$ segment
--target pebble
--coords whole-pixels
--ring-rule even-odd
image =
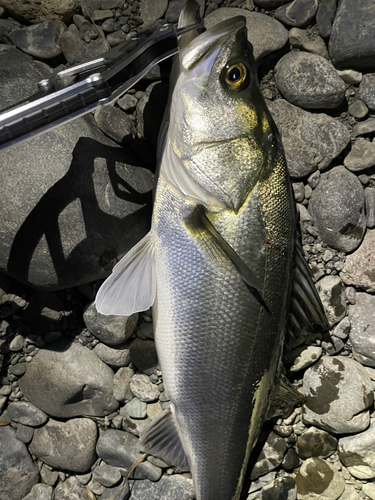
[[[336,434],[360,432],[369,426],[369,414],[368,409],[373,403],[372,383],[364,367],[355,360],[341,356],[330,357],[326,356],[306,371],[303,378],[303,386],[305,398],[302,417],[304,423],[317,426],[329,432]]]
[[[116,467],[111,466],[103,462],[102,464],[94,468],[93,475],[94,479],[102,485],[106,487],[111,487],[116,485],[120,483],[122,476],[120,470]]]
[[[128,414],[131,418],[140,419],[144,419],[147,415],[147,403],[144,402],[135,397],[125,405],[125,409]]]
[[[370,117],[366,120],[362,122],[358,123],[353,128],[353,132],[352,130],[353,137],[355,137],[368,134],[373,133],[375,132],[375,118]]]
[[[118,485],[113,487],[109,487],[105,489],[100,498],[100,500],[128,500],[130,491],[129,486],[129,481],[125,480],[124,480]]]
[[[75,476],[71,476],[63,481],[59,482],[54,491],[54,500],[82,500],[87,498],[87,490],[85,486],[81,484]]]
[[[40,458],[47,464],[55,468],[80,473],[86,473],[93,464],[96,458],[95,453],[95,448],[97,436],[97,428],[95,423],[91,419],[85,418],[73,418],[66,422],[58,421],[51,419],[42,427],[35,429],[33,439],[30,445],[30,451],[36,456]]]
[[[309,211],[313,217],[315,222],[315,226],[324,242],[330,246],[340,251],[351,252],[359,246],[362,240],[366,227],[366,219],[364,211],[364,191],[361,183],[355,175],[347,170],[344,166],[338,166],[323,174],[319,184],[312,194],[309,205]]]
[[[375,296],[361,292],[356,293],[356,305],[351,316],[351,329],[349,337],[352,345],[353,355],[355,359],[364,365],[375,367],[375,355],[373,338],[375,338]]]
[[[326,168],[330,165],[332,160],[338,156],[350,141],[350,135],[345,126],[327,115],[322,113],[311,113],[295,106],[282,99],[274,101],[268,101],[267,105],[273,117],[280,132],[286,156],[288,167],[291,177],[298,179],[306,176],[317,170]]]
[[[375,188],[371,188],[367,187],[369,188],[365,188],[365,209],[366,215],[367,227],[371,229],[375,227]]]
[[[247,35],[249,40],[253,47],[254,58],[258,60],[262,59],[269,54],[278,50],[285,46],[288,40],[288,32],[282,24],[277,20],[263,14],[256,12],[251,12],[246,9],[232,8],[221,8],[217,10],[205,17],[205,27],[209,28],[226,19],[240,15],[246,17]]]
[[[138,439],[133,435],[124,431],[110,429],[102,432],[98,440],[96,450],[98,456],[108,464],[117,467],[129,469],[134,462],[139,458],[139,454]],[[152,481],[157,481],[161,478],[162,470],[155,466],[148,461],[145,461],[138,465],[134,472],[134,477],[140,479],[149,479]]]
[[[361,71],[375,69],[374,59],[375,55],[375,18],[369,15],[369,0],[358,0],[354,2],[351,0],[341,0],[338,5],[329,42],[329,51],[333,65],[338,68],[349,68]],[[353,34],[360,34],[360,36],[353,36]]]
[[[346,69],[344,70],[337,70],[338,75],[341,77],[344,82],[350,85],[357,84],[361,82],[362,80],[362,73],[350,69]]]
[[[43,482],[44,483],[48,485],[53,486],[55,485],[58,479],[58,471],[54,470],[53,471],[47,464],[43,463],[41,468],[40,471],[41,478]]]
[[[144,373],[150,375],[157,372],[160,368],[156,351],[155,344],[154,340],[143,340],[136,338],[130,345],[130,359],[139,370]]]
[[[316,32],[312,37],[307,30],[303,30],[298,28],[292,28],[289,32],[289,40],[291,47],[296,48],[301,50],[319,55],[326,59],[329,59],[328,51],[325,42]]]
[[[143,21],[143,28],[147,28],[155,22],[163,17],[168,7],[168,0],[141,0],[140,6],[141,12],[140,16]]]
[[[130,499],[133,500],[148,500],[152,499],[165,500],[192,500],[195,498],[192,480],[183,476],[177,475],[167,476],[163,475],[159,482],[153,482],[148,480],[144,481],[136,481],[132,482],[131,490],[132,492]]]
[[[318,9],[316,15],[316,20],[318,28],[320,35],[324,38],[328,38],[331,33],[332,25],[335,15],[336,10],[337,0],[322,0],[319,4]]]
[[[34,463],[25,444],[15,438],[15,431],[9,426],[0,427],[0,498],[7,500],[21,500],[25,495],[29,493],[34,484],[38,483],[39,479],[39,472],[38,468]]]
[[[343,340],[346,340],[348,336],[350,331],[351,325],[350,321],[348,317],[344,317],[336,326],[333,332],[334,336]],[[348,300],[347,294],[346,292],[346,296]]]
[[[104,363],[98,357],[94,352],[80,345],[61,338],[55,342],[48,344],[46,348],[39,351],[28,365],[26,373],[19,381],[20,388],[27,399],[50,416],[61,418],[67,418],[84,415],[103,416],[110,413],[116,409],[118,405],[113,394],[113,371]],[[48,378],[44,374],[48,372]]]
[[[345,465],[352,476],[362,480],[375,479],[375,459],[373,451],[375,444],[375,424],[374,420],[371,420],[370,425],[367,429],[360,433],[352,436],[348,436],[340,438],[338,444],[338,451],[341,462]]]
[[[264,444],[255,464],[251,471],[250,477],[252,481],[266,474],[275,469],[282,463],[286,449],[286,443],[284,439],[278,436],[275,432],[271,431],[268,436],[266,441]]]
[[[124,123],[123,117],[118,113],[111,115],[102,120],[104,129],[101,130],[108,135],[118,142],[123,143],[130,142],[133,137],[132,133],[133,130],[130,126],[130,121],[126,120]],[[107,35],[106,39],[111,48],[115,47],[128,39],[128,35],[127,35],[121,30],[117,30]],[[122,135],[121,131],[121,127],[123,123],[127,124],[126,134]]]
[[[42,425],[46,423],[48,418],[46,414],[41,410],[32,404],[25,401],[20,401],[18,402],[14,402],[9,404],[7,410],[9,418],[13,421],[19,423],[29,426],[33,427],[37,427]]]
[[[275,76],[277,87],[286,99],[293,104],[297,106],[314,109],[325,108],[331,109],[337,107],[344,100],[346,87],[342,79],[338,76],[336,71],[332,64],[323,57],[319,55],[306,52],[299,52],[293,51],[283,56],[278,62],[275,67]]]
[[[281,464],[283,468],[287,471],[289,471],[297,468],[300,466],[301,462],[294,448],[289,448],[286,453],[283,460],[282,464]]]
[[[128,115],[118,108],[110,105],[100,107],[95,110],[95,120],[100,129],[108,136],[120,144],[124,144],[130,142],[133,137],[133,125]]]
[[[316,13],[318,6],[318,0],[295,0],[276,9],[274,14],[276,19],[280,20],[284,24],[288,26],[302,27],[310,23],[313,19]]]
[[[87,43],[88,43],[93,39],[97,39],[99,35],[98,29],[93,26],[85,17],[78,14],[77,14],[73,16],[73,21],[74,23],[77,27],[79,31],[81,38]]]
[[[351,150],[344,160],[345,167],[354,172],[359,172],[372,167],[375,166],[375,143],[369,141],[363,138],[359,138],[353,145]]]
[[[315,346],[303,346],[293,350],[288,357],[290,360],[290,355],[293,359],[296,354],[297,356],[293,362],[292,366],[289,368],[290,372],[297,372],[306,368],[314,363],[321,357],[322,353],[322,348]]]
[[[10,350],[13,352],[17,352],[21,350],[24,347],[25,341],[24,337],[21,335],[16,335],[12,340],[9,346]]]
[[[321,175],[319,170],[318,170],[314,172],[308,177],[307,181],[309,185],[312,189],[315,189],[319,183],[320,179],[320,175]]]
[[[130,388],[130,381],[133,377],[134,373],[133,369],[129,367],[123,367],[118,370],[114,376],[113,383],[113,390],[116,400],[122,403],[128,400],[131,400],[133,396],[132,392]]]
[[[110,347],[102,343],[98,343],[93,350],[101,360],[111,367],[115,369],[126,366],[130,363],[129,342],[126,342],[123,344],[112,347]]]
[[[371,293],[375,293],[375,255],[373,250],[375,245],[375,230],[367,230],[366,234],[360,247],[354,252],[346,257],[346,261],[343,269],[340,275],[341,278],[346,285],[351,285]]]
[[[337,500],[345,490],[345,484],[344,480],[338,471],[331,467],[328,463],[316,457],[306,459],[297,474],[295,479],[297,487],[298,500]]]
[[[22,500],[53,500],[54,498],[54,494],[52,486],[46,485],[47,484],[38,483],[33,486],[29,494],[25,496]]]
[[[96,10],[92,12],[91,16],[92,20],[94,23],[103,21],[105,20],[113,17],[113,14],[111,9],[107,9],[105,10]]]
[[[128,94],[126,94],[118,100],[117,103],[120,108],[127,113],[132,113],[135,111],[138,101],[138,100],[134,95]]]
[[[132,392],[140,401],[146,402],[153,402],[159,398],[160,393],[158,389],[155,385],[151,383],[147,375],[141,374],[135,374],[130,381],[130,388]]]
[[[299,456],[304,460],[311,457],[316,457],[327,458],[335,452],[337,448],[337,439],[325,431],[318,429],[315,427],[309,427],[303,434],[298,437],[296,444],[296,449]]]
[[[96,40],[91,40],[90,43],[86,43],[81,37],[78,28],[72,23],[66,31],[62,33],[59,39],[59,44],[64,55],[69,65],[74,65],[83,63],[99,57],[108,50],[108,45],[104,37],[99,36]]]
[[[304,184],[302,182],[298,182],[292,184],[294,195],[295,201],[299,203],[300,203],[304,200],[305,194]]]
[[[43,59],[51,59],[61,55],[61,48],[59,44],[59,39],[62,33],[68,29],[62,21],[54,20],[43,22],[43,23],[25,27],[25,28],[13,30],[10,35],[10,39],[15,46],[30,55],[36,57]]]

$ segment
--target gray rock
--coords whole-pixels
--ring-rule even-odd
[[[373,451],[375,444],[375,423],[372,419],[367,430],[359,434],[343,437],[339,439],[338,448],[339,457],[342,462],[348,469],[350,473],[355,477],[362,480],[366,479],[367,480],[375,478],[375,459]]]
[[[297,490],[295,480],[291,477],[283,477],[275,479],[272,483],[267,485],[263,487],[261,499],[264,500],[296,500],[297,496]]]
[[[93,478],[101,484],[106,487],[111,487],[116,485],[121,482],[122,477],[120,469],[109,465],[104,463],[96,467],[93,472]]]
[[[361,71],[375,69],[375,17],[369,14],[369,10],[372,6],[372,0],[357,0],[355,3],[350,0],[341,0],[339,3],[333,25],[329,43],[329,52],[334,66],[340,68],[351,68]]]
[[[357,99],[349,105],[348,110],[349,113],[354,117],[358,119],[364,118],[368,113],[368,109],[366,105],[362,100],[358,99]]]
[[[186,0],[170,0],[169,3],[167,11],[165,15],[165,19],[169,22],[171,23],[175,23],[178,21],[179,15],[181,11],[184,7],[186,2],[184,1]],[[198,4],[200,5],[200,15],[202,19],[203,17],[205,6],[205,0],[198,0]]]
[[[276,10],[274,14],[277,19],[288,26],[302,27],[310,23],[313,19],[316,13],[318,6],[318,0],[295,0],[280,7]]]
[[[283,56],[278,62],[275,68],[275,76],[277,87],[286,99],[293,104],[301,107],[314,109],[323,108],[331,109],[336,107],[344,100],[346,87],[344,82],[338,75],[332,64],[323,57],[312,53],[293,51]]]
[[[59,44],[59,39],[61,35],[67,28],[65,24],[61,21],[55,21],[47,21],[40,24],[30,26],[12,31],[10,38],[14,45],[31,56],[43,59],[51,59],[61,55],[61,48]]]
[[[15,437],[19,440],[26,444],[30,443],[33,437],[34,432],[34,428],[19,423],[17,426],[17,429]]]
[[[372,500],[374,500],[375,498],[375,484],[371,483],[367,483],[363,485],[362,492],[368,497]]]
[[[99,343],[95,346],[94,351],[100,359],[113,368],[118,368],[126,366],[130,363],[129,342],[124,342],[126,343],[116,346],[110,347],[102,343]]]
[[[372,390],[372,382],[365,368],[354,360],[343,356],[330,357],[326,356],[306,371],[303,380],[304,393],[306,397],[302,415],[303,422],[312,425],[317,426],[329,432],[337,434],[360,432],[369,426],[369,414],[368,409],[373,403],[374,398]]]
[[[158,387],[150,382],[149,376],[141,374],[135,374],[130,381],[130,388],[132,392],[140,401],[146,402],[152,402],[156,401],[159,397],[160,393]]]
[[[110,33],[106,36],[106,40],[111,48],[116,46],[123,42],[127,39],[127,35],[121,30],[118,30]],[[106,124],[106,128],[110,128],[111,125],[117,122],[120,123],[122,121],[119,114],[117,116],[109,117],[108,122],[110,123]],[[123,143],[127,142],[131,140],[131,135],[129,131],[129,123],[127,123],[127,135],[122,141]],[[114,132],[117,137],[120,134],[120,130],[116,131],[118,132]]]
[[[99,496],[100,495],[105,491],[106,487],[101,484],[94,478],[92,478],[87,485],[88,490],[94,494],[95,496]]]
[[[113,390],[116,400],[120,402],[124,402],[132,399],[133,395],[130,389],[130,381],[134,374],[133,368],[125,367],[119,369],[116,373],[113,380]]]
[[[365,207],[366,215],[367,227],[370,228],[374,228],[375,226],[375,189],[373,188],[365,188]]]
[[[48,418],[46,414],[41,410],[35,406],[25,401],[17,401],[9,404],[7,410],[9,418],[15,422],[23,424],[29,426],[33,427],[37,427],[42,425],[46,422]]]
[[[344,70],[337,70],[338,75],[341,77],[344,82],[350,85],[357,84],[361,82],[362,80],[362,73],[351,69],[346,69]]]
[[[126,403],[125,408],[126,411],[131,418],[140,419],[145,418],[147,415],[147,403],[144,402],[135,397],[130,402]]]
[[[353,145],[351,150],[344,160],[344,165],[350,170],[354,172],[359,172],[371,167],[375,165],[375,143],[368,141],[363,138],[359,138]]]
[[[260,13],[248,11],[244,9],[232,8],[220,8],[205,17],[205,27],[209,28],[222,21],[239,15],[244,16],[246,20],[248,39],[253,46],[254,55],[255,59],[259,60],[263,58],[267,55],[284,47],[288,40],[288,33],[281,23],[270,17]]]
[[[292,184],[294,195],[295,201],[299,203],[300,203],[304,200],[305,194],[304,184],[302,182],[298,182]]]
[[[351,285],[371,293],[375,293],[375,255],[373,250],[375,243],[375,230],[368,230],[361,245],[355,252],[347,256],[345,264],[340,276],[343,281],[346,285]]]
[[[309,427],[303,434],[298,437],[296,444],[296,449],[298,454],[303,460],[311,457],[320,457],[325,458],[333,454],[337,448],[337,439],[325,431],[313,427]]]
[[[358,292],[356,296],[356,305],[351,316],[351,329],[349,337],[352,344],[354,358],[364,365],[375,367],[375,348],[374,344],[375,332],[375,296],[364,293]]]
[[[71,343],[62,337],[56,342],[48,344],[46,348],[39,351],[28,365],[26,374],[19,381],[19,386],[25,397],[49,415],[61,418],[68,418],[83,415],[103,416],[112,412],[117,408],[118,404],[114,398],[112,386],[113,382],[113,371],[97,357],[94,352],[78,344]]]
[[[24,347],[25,343],[25,338],[21,335],[16,335],[12,340],[10,343],[9,348],[12,352],[17,352],[19,351]]]
[[[56,2],[56,0],[43,0],[42,4],[39,0],[29,0],[26,2],[23,0],[0,0],[0,6],[4,8],[10,16],[22,19],[24,21],[28,24],[35,24],[55,19],[60,20],[65,22],[70,21],[74,14],[79,10],[80,4],[79,0],[60,0]]]
[[[320,181],[320,177],[321,175],[319,170],[317,170],[310,175],[307,180],[309,186],[313,189],[315,189],[319,183]]]
[[[124,144],[131,141],[133,136],[133,124],[128,115],[118,108],[113,106],[103,106],[95,110],[95,120],[101,130],[108,136],[120,144]]]
[[[62,422],[50,419],[46,425],[40,428],[34,430],[34,436],[30,446],[30,451],[35,455],[43,460],[47,464],[55,468],[80,473],[86,473],[93,464],[96,458],[95,452],[95,448],[97,436],[97,428],[95,423],[91,419],[83,418],[77,418]]]
[[[353,127],[353,137],[355,137],[375,132],[375,118],[369,118],[362,122],[359,123]]]
[[[160,367],[158,360],[155,346],[155,342],[152,340],[143,340],[136,338],[130,345],[130,356],[131,360],[138,369],[144,373],[150,375],[156,372]]]
[[[129,500],[149,500],[153,498],[160,500],[192,500],[195,498],[193,484],[192,480],[180,475],[175,475],[169,476],[163,475],[159,482],[147,481],[136,481],[132,482],[131,491],[132,492]]]
[[[307,30],[302,30],[298,28],[292,28],[289,32],[289,40],[291,47],[297,48],[301,50],[319,55],[325,58],[325,59],[329,59],[328,51],[325,43],[323,39],[315,32],[311,35]]]
[[[104,21],[101,26],[102,30],[106,33],[112,33],[116,31],[116,22],[114,18],[111,18]]]
[[[122,483],[116,486],[106,488],[100,497],[100,500],[114,500],[112,499],[121,500],[128,500],[129,496],[130,489],[129,486],[129,481],[128,481],[124,479]]]
[[[364,210],[364,191],[361,183],[355,175],[350,172],[343,166],[338,166],[321,176],[321,181],[317,187],[313,192],[309,205],[309,210],[314,219],[316,227],[323,241],[332,247],[340,251],[351,252],[359,246],[362,240],[366,227],[366,220]]]
[[[10,426],[0,427],[0,498],[6,500],[21,500],[25,495],[29,493],[34,484],[38,483],[39,479],[39,472],[38,468],[34,463],[24,443],[16,439],[14,430]]]
[[[283,468],[288,471],[293,470],[299,467],[301,463],[301,461],[296,452],[294,448],[290,448],[286,453],[283,460],[282,465]]]
[[[10,34],[15,30],[22,27],[22,25],[16,21],[12,19],[0,19],[0,42],[5,44],[7,43],[11,43],[11,41]]]
[[[84,313],[83,318],[86,326],[92,334],[105,344],[112,346],[123,344],[132,334],[138,322],[138,313],[128,316],[104,315],[98,312],[95,306],[95,302],[92,302],[87,308]]]
[[[318,9],[316,15],[316,20],[318,28],[320,34],[323,38],[327,38],[330,36],[333,22],[335,15],[337,3],[337,0],[322,0],[319,4]]]
[[[341,497],[340,496],[340,500],[362,500],[362,498],[359,491],[355,489],[353,485],[349,484],[346,484],[345,486],[345,490]]]
[[[293,360],[293,365],[288,369],[292,372],[296,372],[306,368],[314,363],[321,357],[322,353],[322,348],[317,346],[303,346],[292,350],[288,355],[288,361],[289,359]]]
[[[95,22],[101,22],[109,18],[113,17],[113,14],[111,9],[107,9],[105,10],[97,10],[93,11],[91,16],[94,23]]]
[[[278,467],[282,463],[283,459],[286,449],[286,444],[285,440],[280,437],[274,432],[272,430],[268,436],[266,441],[262,448],[262,450],[258,456],[257,461],[252,469],[250,477],[252,481],[253,480],[268,473]]]
[[[87,497],[87,490],[85,486],[81,484],[75,476],[70,476],[63,482],[59,482],[54,491],[55,495],[54,500],[82,500]]]
[[[343,340],[346,340],[349,334],[351,325],[350,321],[348,317],[344,317],[336,326],[333,333],[334,336]],[[347,299],[348,301],[348,297],[346,292]]]
[[[17,377],[22,376],[26,371],[26,363],[16,363],[18,364],[11,365],[8,369],[8,374],[11,374]]]
[[[322,459],[315,457],[306,460],[303,463],[295,478],[297,489],[298,500],[337,500],[345,490],[345,481],[339,472]]]
[[[83,63],[100,56],[109,49],[104,37],[100,36],[95,40],[91,40],[88,44],[82,39],[78,29],[74,24],[69,26],[68,30],[62,33],[59,39],[59,44],[64,55],[70,65],[74,65]]]
[[[53,486],[55,485],[58,479],[59,475],[58,471],[54,470],[44,463],[43,463],[41,468],[40,471],[41,478],[43,482],[44,483],[48,485]]]
[[[325,114],[312,114],[297,107],[280,98],[280,100],[266,102],[280,132],[285,152],[290,175],[294,178],[301,178],[306,176],[318,169],[323,169],[328,167],[333,159],[337,157],[350,141],[350,135],[347,129],[341,123]]]
[[[370,110],[375,110],[375,73],[371,73],[363,75],[363,77],[359,87],[359,96],[362,100],[367,105]]]
[[[119,468],[129,469],[134,462],[140,457],[139,452],[138,439],[133,435],[125,431],[109,429],[103,432],[99,438],[96,449],[98,456],[108,464]],[[163,470],[146,461],[138,465],[134,472],[134,478],[149,479],[152,481],[159,481]]]
[[[88,115],[2,151],[0,155],[1,169],[7,172],[12,164],[12,175],[5,175],[0,185],[2,228],[0,239],[0,270],[10,274],[22,282],[50,289],[64,288],[106,277],[114,265],[149,229],[153,175],[149,170],[139,167],[139,160],[104,136],[97,127],[92,117]],[[35,92],[37,82],[50,75],[27,55],[13,48],[0,53],[0,101],[3,108],[24,99]],[[28,182],[24,182],[25,162],[29,165]],[[122,185],[130,188],[125,197]],[[56,231],[50,231],[51,224],[56,224]]]
[[[25,496],[22,500],[53,500],[54,496],[53,487],[49,485],[38,483],[33,486],[29,494]]]
[[[115,9],[120,8],[124,6],[124,0],[102,0],[101,3],[101,8],[104,10],[111,9]]]
[[[93,12],[100,9],[102,5],[102,0],[81,0],[81,6],[83,15],[87,18],[91,17]]]
[[[119,99],[117,103],[120,108],[124,111],[128,113],[132,113],[135,111],[138,101],[138,100],[134,95],[130,94],[125,94],[124,96]]]
[[[98,29],[83,16],[78,14],[73,16],[73,22],[77,27],[79,31],[81,37],[87,44],[93,39],[97,39],[99,35]]]
[[[163,17],[168,7],[168,0],[141,0],[140,8],[141,12],[140,16],[143,21],[143,27],[146,28],[153,24],[155,22]]]
[[[324,277],[315,284],[318,291],[330,326],[333,326],[343,319],[346,313],[347,307],[347,302],[345,292],[345,288],[339,276],[334,276],[330,275]]]

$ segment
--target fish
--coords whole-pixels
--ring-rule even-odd
[[[264,421],[270,413],[272,400],[277,400],[282,371],[283,346],[286,332],[293,334],[304,328],[314,330],[327,328],[324,312],[300,247],[296,243],[296,212],[284,152],[278,131],[260,91],[252,47],[247,38],[246,19],[238,15],[181,42],[173,86],[167,131],[163,139],[163,151],[156,188],[151,230],[116,266],[96,295],[96,308],[100,313],[129,315],[152,307],[156,348],[170,405],[142,432],[140,441],[142,449],[183,470],[191,470],[197,500],[236,500],[240,498],[250,454],[256,443]],[[194,24],[197,9],[196,2],[189,0],[180,17],[180,24]],[[287,399],[296,393],[281,384]]]

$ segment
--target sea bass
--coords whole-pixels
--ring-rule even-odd
[[[191,470],[197,500],[239,500],[250,451],[255,444],[278,384],[284,337],[288,321],[295,329],[303,322],[310,325],[324,323],[324,316],[305,264],[300,260],[296,266],[294,203],[283,150],[277,130],[260,91],[251,46],[247,39],[245,18],[239,16],[223,22],[197,36],[180,51],[180,74],[175,84],[171,105],[170,118],[156,191],[151,231],[117,265],[98,293],[96,304],[98,311],[105,314],[130,314],[153,306],[156,347],[163,374],[164,386],[172,402],[140,437],[144,449],[185,470]],[[294,301],[298,303],[294,311],[288,313]]]

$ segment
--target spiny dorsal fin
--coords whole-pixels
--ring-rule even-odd
[[[151,231],[128,252],[114,267],[111,275],[107,278],[98,291],[95,302],[98,312],[107,315],[123,315],[128,316],[134,313],[146,310],[153,305],[156,294],[156,278],[154,254],[154,249],[152,239],[152,233]]]
[[[182,446],[175,423],[173,412],[173,405],[171,404],[159,415],[141,432],[140,439],[140,449],[145,452],[156,456],[167,462],[176,466],[180,469],[186,471],[190,470],[187,457]]]

